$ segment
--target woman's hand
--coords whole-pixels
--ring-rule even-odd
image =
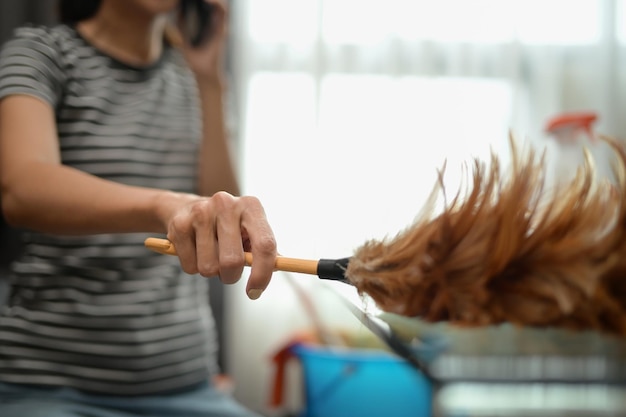
[[[51,234],[78,235],[106,233],[165,233],[176,246],[182,267],[186,272],[219,277],[226,283],[234,283],[240,278],[244,265],[244,251],[250,251],[254,256],[254,262],[246,288],[249,298],[257,298],[269,283],[274,267],[276,255],[276,242],[260,202],[255,197],[235,197],[225,192],[218,192],[208,197],[127,185],[105,180],[61,164],[53,110],[49,104],[35,97],[16,95],[0,100],[0,176],[2,188],[2,208],[5,218],[12,226]]]
[[[245,264],[244,251],[252,252],[254,260],[246,289],[249,298],[257,299],[269,283],[274,269],[277,250],[273,232],[267,221],[263,207],[256,197],[235,197],[225,192],[219,192],[210,197],[186,196],[182,204],[178,204],[167,216],[167,238],[175,245],[183,270],[191,274],[198,273],[206,277],[218,276],[226,284],[236,283],[241,277]]]
[[[208,38],[204,43],[197,47],[191,46],[187,41],[183,42],[183,51],[186,59],[191,69],[199,80],[205,82],[214,82],[223,83],[223,67],[225,47],[227,33],[228,9],[224,0],[203,0],[212,5],[212,11],[210,25],[210,34]]]

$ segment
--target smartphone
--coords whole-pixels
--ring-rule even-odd
[[[181,0],[179,7],[179,17],[182,34],[186,41],[193,47],[200,47],[211,38],[213,28],[212,23],[214,6],[208,3],[204,0]]]

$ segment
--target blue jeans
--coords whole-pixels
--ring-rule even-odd
[[[5,417],[148,417],[261,417],[246,409],[231,397],[206,383],[189,390],[173,394],[133,397],[95,395],[68,388],[52,388],[0,383],[0,416]]]

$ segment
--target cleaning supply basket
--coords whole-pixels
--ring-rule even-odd
[[[401,417],[426,417],[431,415],[431,388],[428,380],[404,360],[384,350],[336,347],[306,344],[296,344],[291,351],[301,364],[304,385],[305,409],[300,417],[343,417],[347,416],[372,417],[388,416]]]

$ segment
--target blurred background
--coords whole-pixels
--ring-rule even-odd
[[[240,0],[233,2],[234,74],[242,172],[246,193],[258,195],[265,204],[283,255],[310,258],[331,258],[347,256],[366,240],[391,236],[411,223],[436,181],[436,171],[447,161],[446,182],[453,191],[460,180],[462,163],[472,157],[487,158],[493,149],[505,164],[509,161],[508,135],[510,130],[518,140],[549,151],[549,171],[570,171],[582,154],[581,148],[562,149],[545,130],[546,123],[557,114],[593,111],[598,117],[594,131],[624,140],[626,135],[626,53],[626,0],[277,0]],[[229,351],[241,398],[252,404],[263,404],[267,394],[251,387],[260,386],[269,378],[262,372],[247,374],[267,361],[267,351],[293,329],[310,323],[300,312],[289,281],[277,276],[259,302],[248,303],[239,288],[229,288]],[[326,284],[298,276],[294,281],[312,297],[325,323],[365,332],[322,287]],[[608,161],[597,151],[599,169],[608,169]],[[250,345],[261,348],[251,352]]]
[[[313,259],[345,257],[367,240],[392,236],[413,221],[435,183],[437,170],[447,163],[445,182],[453,191],[461,179],[462,164],[475,157],[486,159],[493,150],[506,165],[509,159],[509,132],[519,141],[550,150],[549,169],[567,161],[544,127],[549,119],[566,112],[592,112],[598,116],[593,131],[626,140],[626,118],[621,113],[626,106],[626,0],[232,0],[231,5],[231,45],[228,62],[232,95],[229,110],[232,137],[237,150],[244,193],[258,196],[264,204],[283,255]],[[223,367],[235,380],[235,396],[250,407],[268,414],[279,412],[267,407],[273,372],[271,356],[293,333],[312,325],[311,314],[304,309],[296,290],[308,296],[324,324],[364,333],[368,332],[319,279],[278,272],[265,294],[253,303],[244,296],[243,283],[214,291],[215,306],[222,321]],[[24,22],[47,23],[55,20],[52,0],[0,0],[0,34],[4,41],[15,26]],[[601,170],[609,164],[600,151],[598,161]],[[10,240],[4,241],[3,248],[15,248]]]

